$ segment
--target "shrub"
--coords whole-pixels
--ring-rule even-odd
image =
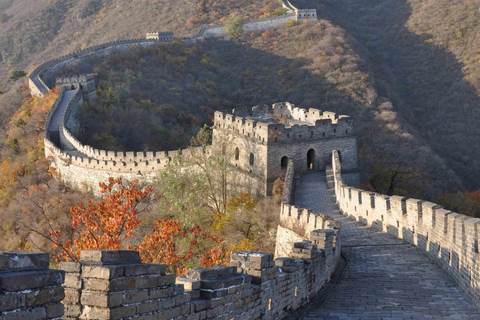
[[[290,20],[288,21],[284,24],[288,27],[298,26],[296,25],[298,25],[298,21],[296,20]]]
[[[286,8],[278,8],[273,14],[273,16],[278,16],[285,15],[289,12],[288,11]]]
[[[225,24],[225,27],[226,31],[229,35],[234,36],[238,36],[242,34],[243,32],[243,27],[244,19],[240,17],[235,17],[231,19]]]
[[[10,78],[11,80],[15,81],[22,77],[26,76],[26,73],[23,71],[19,70],[16,70],[11,73]]]
[[[262,35],[263,38],[269,38],[273,36],[274,34],[272,30],[267,30],[263,32]]]

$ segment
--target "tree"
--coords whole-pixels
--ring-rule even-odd
[[[12,71],[10,76],[10,80],[14,81],[18,80],[18,79],[23,77],[27,75],[26,74],[24,71],[18,70],[14,70],[16,71]]]
[[[243,29],[244,19],[240,17],[234,17],[232,18],[226,22],[225,27],[227,33],[232,36],[238,36],[242,34],[243,34]]]
[[[71,207],[70,211],[72,215],[72,226],[75,234],[72,240],[68,240],[62,243],[61,238],[62,230],[54,230],[50,231],[50,235],[54,240],[54,248],[59,247],[63,250],[57,256],[57,261],[64,259],[68,261],[73,260],[78,260],[81,250],[119,250],[122,246],[122,241],[130,238],[134,235],[134,231],[140,225],[140,221],[137,215],[148,208],[148,201],[153,190],[150,186],[139,190],[137,186],[139,181],[133,181],[130,186],[124,186],[121,178],[115,179],[110,177],[107,183],[100,183],[100,193],[106,195],[105,199],[101,201],[97,201],[89,200],[87,206],[81,203]]]
[[[185,221],[190,225],[198,225],[210,234],[224,238],[229,249],[253,249],[265,251],[272,250],[276,231],[279,207],[277,199],[269,198],[254,198],[242,184],[238,182],[238,174],[234,167],[229,163],[230,158],[235,156],[234,144],[228,135],[223,135],[216,136],[216,150],[212,151],[209,145],[212,133],[208,127],[204,127],[192,141],[191,156],[185,157],[180,157],[163,172],[159,180],[160,204],[161,214],[164,218]]]
[[[86,206],[81,203],[70,208],[73,234],[70,239],[66,239],[61,230],[50,230],[48,237],[57,253],[56,260],[79,261],[80,250],[118,250],[124,248],[139,251],[142,261],[148,263],[166,263],[169,267],[169,271],[182,274],[192,267],[200,265],[207,267],[226,263],[229,259],[229,252],[222,237],[209,234],[197,225],[190,227],[179,221],[168,219],[157,219],[153,227],[147,223],[143,223],[144,234],[133,238],[142,224],[139,215],[149,208],[152,197],[153,187],[140,188],[137,180],[126,186],[120,179],[109,178],[107,182],[99,184],[101,193],[107,196],[102,200],[96,201],[90,200]]]

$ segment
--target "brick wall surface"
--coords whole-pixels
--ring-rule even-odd
[[[248,251],[232,252],[231,265],[208,268],[191,269],[186,276],[177,277],[173,274],[166,274],[166,265],[141,263],[138,251],[82,251],[80,262],[63,262],[59,267],[65,271],[64,296],[63,302],[65,310],[64,319],[93,319],[97,320],[120,319],[280,319],[307,303],[326,283],[334,269],[335,251],[333,247],[334,230],[316,230],[312,236],[316,242],[304,241],[296,244],[291,258],[279,258],[274,260],[273,254]]]
[[[64,292],[62,285],[64,278],[64,272],[62,271],[49,269],[49,258],[47,253],[13,252],[0,252],[0,320],[14,320],[27,319],[32,320],[55,319],[62,317],[64,310],[63,306],[60,302],[64,297]]]

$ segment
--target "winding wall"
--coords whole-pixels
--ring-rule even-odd
[[[449,211],[436,204],[430,202],[398,196],[387,196],[347,186],[343,181],[341,171],[341,162],[338,152],[334,151],[332,157],[336,198],[341,211],[368,225],[373,226],[408,242],[418,247],[447,272],[454,280],[467,299],[477,306],[480,305],[480,257],[479,250],[480,228],[480,219],[470,217]]]
[[[65,89],[62,87],[60,94],[48,115],[45,124],[45,156],[52,158],[52,166],[56,169],[61,181],[73,187],[90,190],[95,189],[99,182],[111,176],[116,177],[125,177],[130,180],[137,179],[153,182],[157,173],[165,168],[172,159],[178,156],[191,156],[192,149],[158,152],[118,152],[98,149],[82,144],[72,133],[73,122],[71,116],[82,102],[76,95],[68,104],[62,116],[62,122],[58,131],[49,128],[60,103],[65,99]],[[29,87],[32,95],[42,97],[49,92],[50,88],[44,81],[45,76],[52,76],[64,66],[75,63],[93,55],[99,57],[107,56],[116,50],[124,50],[136,46],[148,46],[158,42],[170,42],[173,38],[173,34],[156,39],[152,39],[152,33],[147,33],[147,39],[137,39],[117,41],[95,46],[60,57],[44,63],[35,69],[29,76]],[[255,31],[278,27],[290,20],[295,19],[294,9],[290,9],[287,15],[246,21],[243,26],[245,31]],[[221,25],[204,27],[194,36],[182,39],[186,42],[201,40],[211,37],[226,36],[225,26]],[[252,183],[249,178],[245,177],[245,181],[250,184]],[[197,153],[200,150],[192,150]]]
[[[334,231],[334,243],[339,245],[335,246],[335,256],[338,260],[341,250],[339,240],[338,242],[340,224],[332,220],[329,216],[322,213],[296,206],[293,203],[293,199],[295,183],[295,165],[293,160],[289,160],[285,175],[285,179],[281,205],[280,219],[277,231],[277,238],[275,256],[287,256],[293,252],[295,243],[304,239],[309,239],[312,232],[317,229],[328,229]]]

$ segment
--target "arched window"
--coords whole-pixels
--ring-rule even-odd
[[[249,162],[252,167],[254,164],[254,154],[252,153],[250,153],[250,157]]]
[[[235,160],[239,160],[239,149],[238,146],[235,150]]]
[[[285,156],[281,158],[281,167],[282,169],[286,169],[288,165],[288,158],[289,157]]]

